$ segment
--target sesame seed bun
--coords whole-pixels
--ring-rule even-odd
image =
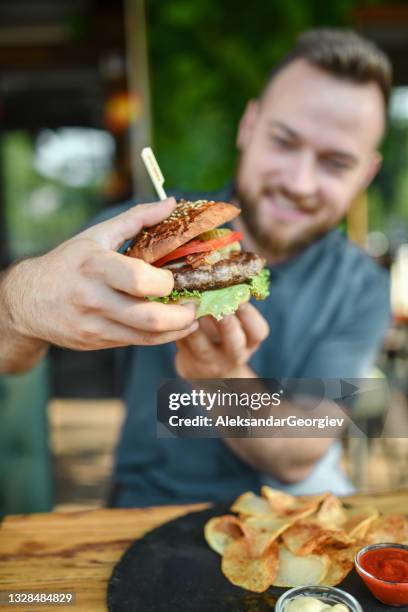
[[[168,218],[153,226],[142,231],[127,251],[127,255],[144,260],[148,263],[153,263],[200,234],[204,232],[215,228],[235,218],[241,212],[237,207],[229,203],[201,200],[193,202],[181,200]]]

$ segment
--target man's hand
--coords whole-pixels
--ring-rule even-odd
[[[219,322],[207,316],[200,320],[199,329],[182,340],[177,342],[177,351],[175,363],[178,374],[185,378],[214,378],[245,377],[249,376],[246,366],[249,359],[269,333],[268,324],[262,316],[250,303],[242,305],[236,314],[225,317]]]
[[[90,228],[42,256],[22,261],[8,270],[0,280],[0,339],[1,353],[10,355],[9,361],[13,361],[13,347],[18,347],[19,360],[24,361],[26,349],[27,354],[51,343],[72,349],[89,350],[131,345],[151,345],[178,340],[198,327],[194,321],[195,309],[192,305],[170,305],[144,300],[145,296],[159,297],[167,295],[173,288],[173,277],[170,271],[153,267],[140,260],[118,254],[116,250],[125,240],[134,236],[144,227],[153,225],[170,215],[176,205],[173,197],[162,202],[137,206],[110,220]],[[0,363],[0,370],[8,371],[7,363]]]

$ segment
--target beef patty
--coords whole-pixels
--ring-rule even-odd
[[[174,289],[179,291],[185,289],[202,291],[227,287],[248,281],[259,273],[263,268],[265,264],[265,260],[256,254],[244,252],[232,253],[228,258],[219,261],[213,265],[207,264],[197,267],[193,267],[187,264],[180,267],[176,267],[168,266],[174,276]]]

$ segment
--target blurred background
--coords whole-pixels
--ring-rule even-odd
[[[139,150],[151,142],[166,178],[166,187],[194,190],[219,188],[231,178],[235,161],[234,139],[237,123],[248,99],[257,94],[268,73],[302,30],[318,26],[350,26],[378,43],[389,55],[394,67],[395,85],[391,106],[389,131],[383,146],[384,166],[369,191],[356,200],[347,222],[349,235],[391,272],[394,319],[378,362],[382,375],[408,379],[408,4],[371,0],[279,0],[225,1],[203,0],[0,0],[0,264],[3,268],[17,258],[44,252],[73,234],[102,209],[135,196],[152,197],[151,187],[139,160]],[[0,377],[0,514],[102,506],[108,490],[113,448],[123,415],[114,356],[110,351],[79,353],[53,348],[47,361],[25,376]],[[345,465],[358,487],[366,491],[406,486],[407,440],[345,440]],[[374,430],[385,406],[360,406],[362,420]],[[405,385],[401,385],[394,397],[401,419],[408,419]]]

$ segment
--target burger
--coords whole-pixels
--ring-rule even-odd
[[[253,296],[257,299],[264,299],[268,294],[268,271],[264,268],[265,260],[256,254],[242,251],[240,243],[242,236],[240,232],[218,227],[229,222],[240,214],[240,209],[229,203],[203,200],[193,201],[180,200],[171,215],[156,225],[144,230],[138,235],[127,249],[126,254],[131,257],[139,258],[152,265],[170,270],[174,277],[174,289],[168,296],[159,299],[164,303],[172,302],[195,301],[197,305],[197,318],[210,314],[218,320],[226,315],[233,314],[242,303],[246,302]]]

